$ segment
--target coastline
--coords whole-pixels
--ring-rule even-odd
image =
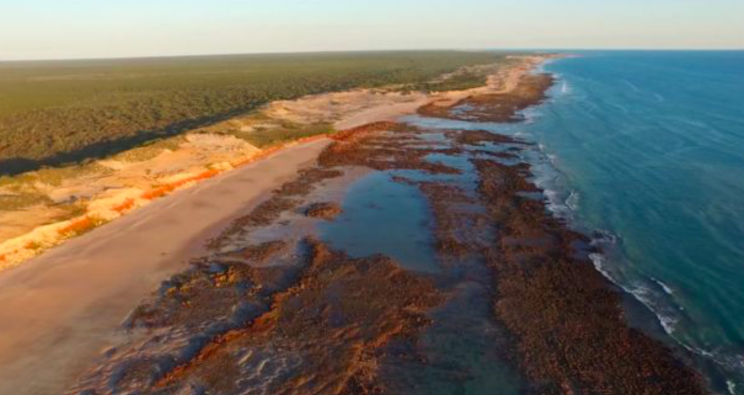
[[[501,295],[497,297],[496,310],[500,318],[523,343],[514,355],[538,386],[543,382],[554,382],[534,391],[541,393],[574,393],[623,390],[619,393],[708,393],[701,373],[692,369],[691,353],[675,344],[666,342],[668,335],[661,330],[660,318],[632,293],[622,289],[595,262],[603,256],[602,246],[586,234],[575,231],[569,217],[552,206],[556,204],[534,178],[533,161],[523,158],[520,163],[506,166],[483,161],[476,166],[483,175],[480,188],[487,198],[489,208],[497,218],[508,217],[509,206],[516,205],[515,217],[504,220],[507,224],[495,250],[489,253],[490,264],[496,271],[496,287]],[[523,90],[519,99],[492,95],[462,99],[445,112],[423,107],[419,115],[463,122],[494,122],[502,124],[523,122],[526,118],[522,112],[546,101],[548,90],[555,86],[555,77],[538,66],[535,71],[550,81],[546,82],[536,78],[526,80],[539,87],[536,91]],[[597,337],[592,342],[606,345],[591,352],[592,345],[581,351],[587,336],[591,337],[592,325],[602,329],[604,336],[624,338],[617,343],[635,344],[626,351],[612,351],[614,340]],[[628,368],[625,363],[638,364],[636,369],[665,377],[656,385],[620,371]],[[652,316],[653,325],[630,326],[626,314]],[[631,360],[623,363],[595,356],[602,352],[622,355]],[[482,136],[483,141],[508,142],[511,138],[521,139],[518,133],[497,138]],[[541,203],[525,197],[509,197],[521,194],[539,193],[546,197]],[[561,344],[552,356],[548,349],[557,345],[546,342],[545,337]],[[438,202],[442,215],[447,216],[447,203]],[[540,219],[546,209],[550,209],[550,215]],[[562,325],[570,328],[560,335]],[[545,155],[540,146],[538,156]],[[564,303],[577,306],[555,306]],[[583,364],[584,358],[593,360]],[[595,319],[597,323],[583,322]],[[605,364],[604,370],[596,367]],[[549,318],[554,313],[561,316]],[[603,331],[613,326],[613,331]],[[576,275],[572,271],[584,273]]]
[[[379,118],[379,112],[371,110],[355,119],[361,124],[316,143],[317,166],[307,167],[299,179],[285,178],[272,184],[273,193],[254,198],[239,219],[232,208],[234,221],[218,220],[199,239],[219,234],[206,249],[190,249],[184,257],[206,256],[175,275],[131,313],[125,325],[130,335],[109,339],[111,347],[101,358],[89,353],[75,375],[79,381],[71,393],[115,393],[123,390],[184,389],[195,377],[202,387],[230,392],[240,388],[240,370],[286,357],[283,349],[303,355],[291,380],[261,382],[268,389],[296,394],[331,386],[339,393],[356,388],[383,392],[384,375],[377,366],[393,366],[418,357],[414,349],[393,357],[387,347],[418,338],[439,325],[428,313],[459,291],[442,286],[455,279],[434,272],[423,276],[404,261],[383,256],[356,258],[311,235],[295,236],[267,231],[280,239],[257,244],[249,235],[264,229],[292,227],[299,210],[320,196],[311,191],[326,188],[351,167],[392,174],[389,182],[418,190],[430,205],[437,262],[444,269],[480,275],[489,271],[492,277],[482,290],[492,297],[491,312],[505,338],[488,345],[510,358],[499,362],[521,377],[524,393],[605,393],[704,394],[701,377],[674,357],[671,351],[642,333],[628,327],[620,307],[622,297],[591,263],[589,240],[546,211],[545,202],[533,196],[545,192],[532,183],[531,165],[519,155],[532,148],[532,143],[487,131],[427,128],[395,122],[361,122]],[[454,94],[429,106],[418,106],[419,114],[460,121],[519,122],[519,112],[544,101],[552,76],[524,74],[509,88]],[[352,313],[326,300],[325,289],[335,289],[332,299],[350,300],[364,294],[348,320],[334,323],[334,317]],[[328,207],[333,214],[319,220],[332,221],[343,212],[339,202],[317,202],[308,207]],[[327,366],[315,343],[322,344],[339,360]],[[243,295],[247,281],[249,306],[235,304],[233,289]],[[389,275],[397,285],[395,295],[380,296]],[[297,261],[288,268],[271,268],[270,261]],[[233,360],[236,352],[246,348],[253,350],[243,359]],[[296,246],[309,249],[308,256],[289,253]],[[176,359],[152,364],[151,360],[161,360],[175,351]],[[112,380],[111,373],[123,369],[123,379]],[[336,313],[318,316],[315,312],[322,307]],[[442,180],[440,176],[464,178],[454,183]],[[209,189],[208,184],[198,184],[194,193]],[[425,358],[412,366],[425,369]],[[469,205],[483,208],[474,212],[465,209]],[[358,267],[378,268],[362,273]],[[129,294],[122,303],[135,302]],[[193,345],[179,351],[184,341]],[[490,227],[499,230],[488,238]],[[184,244],[198,245],[193,238]],[[117,332],[108,324],[107,333]]]
[[[40,250],[24,256],[13,264],[13,268],[0,273],[0,339],[0,390],[12,390],[16,393],[43,394],[60,390],[69,385],[69,380],[107,348],[128,337],[118,329],[125,316],[165,278],[182,268],[188,260],[204,253],[204,245],[243,212],[259,205],[269,191],[280,185],[315,158],[329,142],[327,138],[319,136],[258,151],[251,149],[231,159],[231,164],[215,170],[190,170],[184,175],[169,175],[169,183],[149,191],[136,191],[148,195],[146,204],[132,201],[130,195],[105,200],[119,215],[102,227],[92,224],[88,215],[51,226],[51,233],[60,234],[59,229],[81,228],[80,236],[54,241],[55,247],[34,258]],[[422,105],[433,100],[453,102],[478,92],[509,89],[510,84],[494,85],[494,79],[489,79],[489,86],[471,90],[410,97],[393,95],[406,102],[390,106],[384,101],[353,108],[336,122],[337,127],[353,129],[371,122],[389,120],[412,113]],[[239,183],[245,173],[252,185],[235,186],[241,195],[230,197],[219,191],[234,179]],[[506,74],[512,82],[530,69],[522,67],[509,70]],[[211,213],[202,215],[198,224],[182,215],[194,216],[208,208]],[[298,100],[299,106],[309,100],[328,100],[323,94]],[[22,238],[12,243],[27,249],[30,240]],[[9,351],[24,349],[21,359]],[[178,155],[178,151],[166,151],[161,155]],[[266,173],[266,166],[275,168]],[[85,278],[84,287],[78,283]]]
[[[513,88],[520,77],[551,56],[521,56],[511,65],[501,65],[495,74],[488,76],[485,86],[466,90],[429,93],[417,92],[405,93],[365,89],[312,95],[291,101],[272,102],[256,112],[244,115],[145,147],[141,147],[82,167],[31,173],[28,181],[19,180],[0,188],[0,194],[38,188],[43,195],[33,198],[53,202],[34,205],[28,209],[0,212],[0,220],[9,225],[0,231],[0,274],[78,236],[119,218],[177,190],[190,188],[203,181],[261,159],[288,146],[322,137],[336,130],[346,130],[377,121],[390,120],[413,113],[428,103],[446,106],[470,96],[486,93],[506,92]],[[302,135],[262,147],[247,143],[231,134],[232,129],[247,133],[263,133],[288,127],[311,130],[318,129],[320,125],[333,125],[330,129],[326,126],[306,137]]]
[[[385,376],[390,369],[404,375],[427,367],[428,353],[446,350],[417,350],[417,340],[430,330],[443,330],[440,320],[419,315],[437,306],[455,315],[446,299],[459,297],[470,281],[460,284],[460,277],[490,275],[490,279],[478,286],[484,295],[491,294],[490,310],[498,325],[493,330],[509,332],[486,346],[509,358],[491,361],[521,377],[523,392],[559,394],[594,393],[705,394],[700,376],[675,358],[663,345],[626,325],[620,305],[620,295],[590,262],[588,240],[545,211],[545,202],[533,195],[544,193],[531,182],[531,167],[519,154],[532,148],[532,143],[481,130],[435,129],[393,122],[378,122],[334,135],[335,142],[320,153],[317,166],[308,172],[313,175],[284,185],[261,205],[235,223],[214,245],[214,253],[168,281],[166,290],[142,304],[128,322],[131,328],[150,332],[150,340],[136,343],[126,342],[86,373],[71,394],[87,390],[105,393],[136,389],[177,391],[190,385],[231,393],[248,389],[240,378],[256,366],[300,355],[278,382],[274,376],[250,375],[264,391],[302,393],[333,387],[336,394],[355,389],[409,393],[406,384]],[[399,185],[418,190],[430,206],[434,221],[429,223],[439,268],[423,274],[404,257],[392,260],[381,254],[374,258],[351,257],[354,251],[334,250],[313,227],[305,227],[302,207],[328,197],[321,192],[334,180],[354,168],[363,168],[390,178],[377,181],[381,189]],[[459,103],[494,108],[510,105],[514,110],[487,114],[489,121],[514,122],[517,111],[543,102],[548,84],[542,79],[524,78],[513,93],[461,99],[444,108],[451,120],[463,115],[452,110]],[[396,287],[395,304],[378,294],[379,273],[359,277],[358,267],[387,267],[406,286]],[[113,384],[107,373],[139,362],[138,371]],[[234,309],[234,291],[242,295],[248,285],[248,294],[239,298],[250,302],[239,315]],[[162,360],[162,350],[176,351],[177,357],[164,365],[145,361]],[[197,349],[179,353],[179,344],[199,339]],[[480,336],[461,328],[451,335],[477,340]],[[463,322],[484,318],[463,310]],[[342,215],[338,226],[347,227],[352,217]],[[336,201],[330,222],[343,210]],[[292,262],[287,266],[273,267],[273,261]],[[464,121],[474,120],[480,113],[470,113]],[[306,254],[291,253],[297,248],[310,250]],[[323,362],[330,355],[334,363]],[[383,237],[373,233],[364,237]]]
[[[685,223],[685,232],[715,226],[706,210],[694,211],[691,200],[707,195],[706,202],[723,201],[733,217],[740,216],[733,199],[724,197],[731,191],[712,176],[703,178],[710,181],[705,189],[669,175],[686,174],[689,181],[698,165],[696,152],[701,152],[700,161],[706,161],[724,149],[712,140],[700,141],[683,154],[665,157],[651,166],[665,171],[645,171],[644,158],[655,158],[666,150],[659,143],[637,144],[631,142],[646,141],[646,135],[638,132],[649,124],[654,136],[664,139],[667,131],[676,131],[668,140],[671,146],[692,134],[700,132],[714,110],[706,105],[713,96],[698,100],[700,114],[680,113],[673,105],[689,105],[693,96],[682,95],[704,84],[701,80],[706,72],[689,63],[669,75],[656,66],[664,65],[665,53],[629,53],[590,53],[580,62],[568,61],[545,69],[562,79],[551,91],[554,105],[541,111],[529,112],[532,126],[525,128],[526,136],[544,144],[538,177],[547,176],[548,188],[554,192],[559,216],[569,221],[571,227],[591,237],[591,244],[603,252],[590,255],[594,265],[623,295],[623,309],[629,325],[665,344],[679,357],[701,373],[710,391],[717,394],[738,394],[742,387],[742,356],[739,329],[725,323],[738,323],[739,291],[713,278],[726,264],[735,262],[727,253],[709,261],[705,257],[731,243],[734,235],[724,232],[718,237],[695,235],[696,242],[704,243],[707,253],[682,241],[683,232],[666,219],[680,215],[676,222]],[[665,180],[647,191],[642,185],[648,185],[652,172]],[[621,135],[626,148],[614,150],[615,139]],[[638,218],[662,219],[651,223],[638,227]],[[730,307],[718,309],[715,299],[731,302]],[[670,198],[684,189],[687,196],[679,201]],[[584,75],[582,71],[597,67],[597,72]],[[614,70],[618,77],[608,78],[607,70]],[[582,146],[575,148],[566,141],[581,142]],[[724,135],[733,131],[725,129],[719,129]],[[689,84],[677,84],[687,77]],[[628,172],[616,171],[626,165]],[[606,98],[606,105],[595,105]],[[690,159],[683,162],[675,160],[682,157]],[[641,82],[654,80],[647,86]],[[632,188],[618,187],[627,184]]]

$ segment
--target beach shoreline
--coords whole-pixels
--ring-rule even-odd
[[[313,393],[330,388],[329,392],[416,393],[439,386],[473,385],[506,393],[549,394],[599,393],[706,394],[699,374],[680,361],[664,345],[627,326],[621,307],[621,294],[591,265],[589,240],[547,212],[540,190],[531,180],[531,166],[519,154],[535,149],[532,143],[485,130],[419,127],[413,118],[408,123],[378,122],[337,134],[304,178],[281,186],[268,200],[239,220],[213,244],[213,253],[169,280],[164,290],[139,306],[127,325],[149,333],[147,340],[124,343],[84,374],[69,394],[92,392],[104,394],[135,390],[177,392],[189,387],[222,393],[239,393],[259,389],[272,393]],[[512,122],[518,110],[544,102],[548,75],[524,77],[511,95],[498,94],[467,99],[486,109],[510,106],[514,110],[487,114],[489,121]],[[334,201],[334,189],[353,187],[371,181],[371,188]],[[394,230],[412,225],[432,238],[423,240],[400,237]],[[423,198],[430,218],[423,222],[409,203]],[[334,212],[328,217],[309,219],[312,207],[326,207]],[[406,216],[382,214],[398,205],[411,208]],[[447,119],[472,116],[449,106]],[[380,229],[358,215],[362,211],[384,224]],[[124,379],[113,381],[109,372],[125,369]],[[380,283],[382,272],[391,277],[393,288]],[[352,169],[369,169],[347,180]],[[424,339],[435,334],[440,341],[427,344]],[[399,239],[408,239],[403,248],[394,246]],[[505,382],[488,382],[491,377],[504,377]],[[432,370],[440,373],[430,377],[420,374]],[[340,229],[329,234],[327,225]]]
[[[77,374],[103,351],[126,337],[119,328],[126,315],[163,280],[186,265],[190,259],[204,254],[207,242],[229,226],[232,220],[260,204],[270,191],[295,176],[299,170],[310,165],[331,141],[320,136],[306,142],[290,143],[287,148],[270,151],[247,164],[188,183],[117,219],[84,235],[71,239],[25,263],[0,273],[0,342],[0,392],[11,391],[20,394],[45,394],[64,389]],[[432,99],[429,94],[401,103],[386,106],[384,102],[352,112],[336,122],[337,128],[352,129],[371,122],[390,120],[413,113]],[[507,71],[507,83],[497,85],[490,77],[489,86],[466,91],[437,94],[435,100],[451,103],[478,92],[509,89],[514,80],[532,68],[518,67]],[[227,197],[218,190],[243,179],[250,180],[250,185],[236,185],[240,196]],[[322,95],[305,100],[326,99]],[[183,218],[185,214],[193,217],[189,220]],[[22,355],[14,355],[21,348]]]
[[[69,393],[115,393],[123,391],[177,391],[194,385],[205,390],[236,394],[256,387],[271,392],[306,393],[329,387],[339,394],[361,388],[375,392],[409,393],[430,380],[416,384],[432,357],[445,367],[442,385],[459,385],[472,380],[485,383],[495,375],[503,375],[513,392],[533,394],[615,393],[704,394],[701,376],[683,363],[666,346],[627,326],[621,306],[622,294],[595,269],[589,257],[595,252],[586,236],[573,231],[547,211],[542,191],[531,180],[531,165],[520,154],[535,149],[532,143],[485,130],[417,126],[415,117],[406,122],[376,122],[335,134],[333,143],[321,151],[317,163],[298,179],[285,184],[212,241],[210,253],[167,281],[160,292],[138,306],[127,322],[127,328],[147,334],[144,339],[124,341],[87,371]],[[520,111],[543,102],[554,79],[547,74],[524,75],[510,92],[470,96],[451,102],[435,112],[442,119],[462,121],[517,122]],[[409,227],[403,217],[376,216],[392,206],[422,198],[427,202],[430,219],[411,218],[431,239],[408,242],[403,250],[392,245],[401,237],[365,222],[355,224],[361,211],[372,214],[390,228]],[[339,197],[337,192],[370,178],[384,200],[368,202],[357,193]],[[466,359],[484,360],[471,366],[445,347],[456,339],[464,344]],[[396,297],[378,294],[385,271],[394,278]],[[282,373],[254,373],[255,366],[278,364]],[[419,348],[432,330],[444,341]],[[480,322],[488,331],[457,327],[469,322]],[[451,372],[477,370],[481,375],[448,376]],[[121,369],[126,373],[114,382],[111,373]],[[469,308],[455,312],[455,306],[465,300]],[[326,234],[326,223],[343,230]],[[434,255],[405,253],[431,249]],[[370,241],[377,249],[359,247]],[[398,187],[410,191],[398,195]]]

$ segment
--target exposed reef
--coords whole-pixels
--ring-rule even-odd
[[[315,203],[311,205],[305,210],[305,214],[309,217],[315,218],[319,218],[328,220],[332,220],[343,212],[342,208],[338,204],[330,202],[323,202],[319,203]]]
[[[546,91],[553,85],[554,77],[548,74],[525,75],[513,91],[502,93],[474,95],[461,100],[451,106],[443,106],[433,103],[422,107],[417,111],[421,115],[431,117],[467,121],[490,122],[518,122],[523,120],[520,111],[543,101],[546,97]]]
[[[320,155],[317,165],[281,187],[251,213],[239,219],[212,243],[213,255],[194,261],[191,268],[167,281],[154,296],[131,314],[126,327],[140,336],[105,355],[100,365],[86,374],[72,393],[99,394],[129,393],[152,394],[423,394],[434,379],[447,383],[433,392],[465,394],[468,384],[485,382],[496,370],[512,375],[514,393],[554,395],[603,394],[706,394],[701,377],[661,343],[628,326],[620,306],[621,294],[591,265],[588,239],[548,213],[541,191],[532,181],[531,165],[521,159],[523,151],[533,149],[529,142],[484,130],[438,130],[383,121],[336,134],[334,143]],[[320,222],[342,221],[340,205],[323,194],[325,188],[358,169],[385,174],[391,182],[417,188],[428,205],[436,270],[427,272],[405,269],[401,263],[380,253],[356,258],[312,236],[276,238],[258,243],[249,236],[280,223],[282,229],[303,224],[311,235]],[[473,95],[451,106],[426,106],[419,111],[423,115],[482,122],[512,122],[519,119],[518,112],[543,100],[553,78],[546,75],[526,76],[510,94]],[[463,358],[448,359],[448,349],[430,338],[467,341],[466,352],[488,362],[468,364]],[[465,310],[454,302],[468,299]],[[475,321],[488,330],[469,327]]]

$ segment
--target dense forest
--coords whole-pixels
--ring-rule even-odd
[[[297,98],[304,95],[362,87],[377,87],[394,84],[421,87],[434,78],[462,67],[492,63],[504,55],[486,52],[426,51],[422,52],[390,52],[254,55],[137,59],[0,63],[0,175],[11,175],[45,166],[72,163],[105,156],[190,129],[210,124],[251,110],[270,101]],[[464,82],[470,86],[480,80],[468,75]]]

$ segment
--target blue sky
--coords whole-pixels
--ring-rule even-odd
[[[118,0],[0,0],[0,60],[234,53],[343,50],[455,48],[465,49],[492,48],[729,48],[744,49],[744,0],[446,0],[241,0]]]

